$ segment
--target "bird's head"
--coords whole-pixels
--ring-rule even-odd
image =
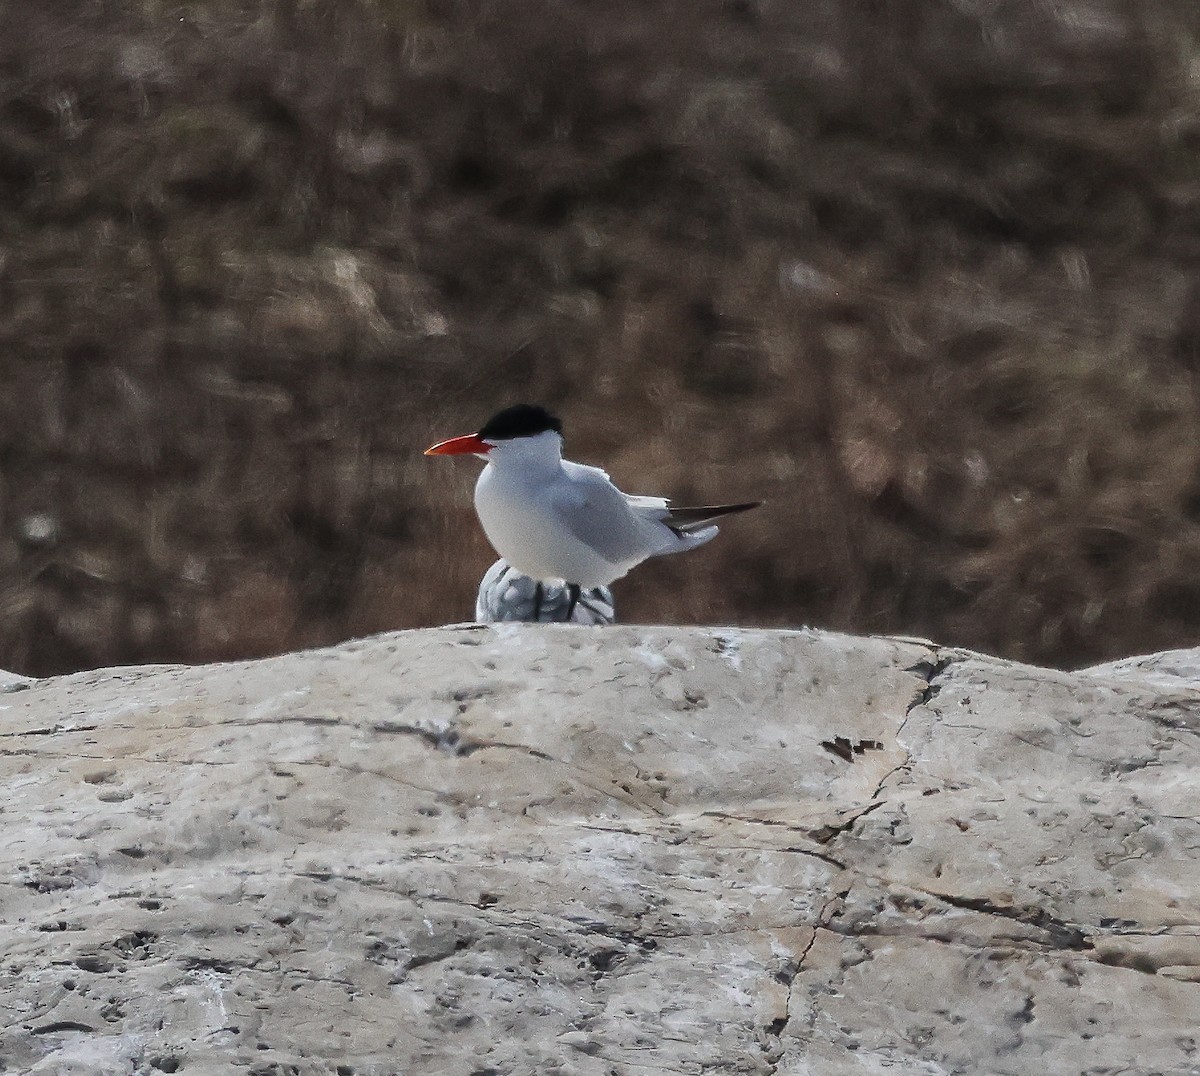
[[[426,450],[424,455],[454,455],[471,454],[493,463],[502,464],[510,460],[537,459],[561,456],[562,425],[559,419],[544,408],[536,405],[518,404],[498,412],[476,433],[451,438],[437,443]]]

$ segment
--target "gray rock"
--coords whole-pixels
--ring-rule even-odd
[[[570,604],[570,595],[565,585],[542,584],[540,601],[537,594],[538,582],[519,572],[501,559],[493,563],[482,579],[477,596],[475,618],[480,623],[519,622],[566,622],[589,625],[610,624],[615,623],[615,605],[610,588],[602,586],[584,590],[572,611]]]
[[[1194,1073],[1200,1071],[1200,651],[1157,656],[1067,675],[916,642],[798,632],[503,625],[403,633],[254,663],[108,670],[37,682],[0,695],[4,779],[0,1060],[7,1071],[47,1073],[575,1073],[943,1074]]]

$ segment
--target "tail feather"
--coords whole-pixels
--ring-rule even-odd
[[[701,528],[712,520],[722,516],[748,511],[761,505],[761,501],[734,504],[690,507],[668,507],[662,521],[674,531],[682,535],[692,533],[694,529]]]

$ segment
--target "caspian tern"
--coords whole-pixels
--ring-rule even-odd
[[[562,423],[542,407],[523,404],[507,408],[492,417],[478,432],[441,441],[426,450],[426,455],[476,455],[487,462],[475,486],[475,507],[485,533],[496,551],[517,571],[543,584],[565,583],[571,598],[566,619],[570,620],[582,590],[611,584],[647,558],[694,549],[715,537],[719,529],[710,522],[717,517],[754,508],[761,502],[673,509],[666,498],[628,495],[618,489],[603,470],[562,459]]]

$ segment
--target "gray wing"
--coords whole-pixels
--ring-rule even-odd
[[[661,521],[667,507],[665,499],[645,497],[630,498],[614,486],[606,473],[600,469],[564,461],[563,466],[570,482],[564,486],[554,502],[563,523],[574,537],[592,548],[609,563],[618,565],[664,552],[674,544],[675,536]]]

